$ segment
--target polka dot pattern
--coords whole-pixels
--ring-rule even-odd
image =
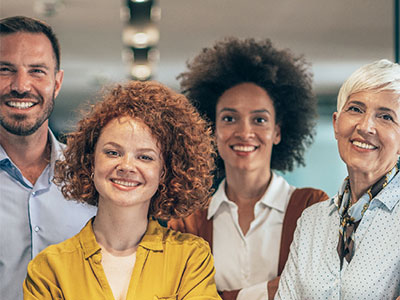
[[[341,271],[337,248],[340,217],[335,203],[336,197],[314,205],[304,211],[298,222],[297,227],[287,263],[281,277],[278,291],[275,299],[287,300],[292,299],[346,299],[351,300],[355,299],[378,300],[396,299],[400,294],[400,175],[397,175],[371,202],[370,206],[365,213],[355,234],[355,252],[350,264],[345,260]]]

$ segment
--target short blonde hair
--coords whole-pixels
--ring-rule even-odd
[[[348,98],[353,94],[358,92],[374,90],[375,92],[386,91],[390,90],[397,94],[400,94],[400,65],[392,62],[386,59],[382,59],[363,66],[358,69],[344,82],[339,91],[337,99],[337,112],[340,113]]]

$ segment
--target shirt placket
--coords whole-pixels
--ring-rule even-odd
[[[29,205],[29,220],[31,228],[31,244],[32,242],[31,252],[32,258],[36,256],[42,249],[39,248],[44,244],[40,241],[46,238],[46,229],[44,225],[45,220],[41,217],[41,213],[39,210],[40,204],[39,206],[40,196],[50,189],[49,174],[49,167],[47,166],[33,187],[29,195],[28,201]]]
[[[102,264],[102,257],[100,249],[99,251],[94,254],[88,258],[89,263],[92,270],[103,292],[104,298],[104,300],[114,300],[114,296],[105,274]]]

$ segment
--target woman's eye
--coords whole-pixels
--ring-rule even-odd
[[[360,108],[356,106],[350,106],[347,110],[349,111],[358,112],[358,113],[362,112]]]
[[[383,119],[389,121],[393,121],[393,119],[391,115],[385,114],[380,117]]]
[[[262,117],[259,117],[254,119],[255,123],[260,123],[258,124],[263,123],[267,122],[267,119]]]
[[[106,150],[105,153],[106,154],[110,156],[117,156],[120,154],[116,151],[112,150]]]
[[[222,121],[227,122],[234,122],[235,121],[234,117],[230,116],[224,116],[223,118],[222,116]]]
[[[146,155],[143,155],[139,156],[140,159],[146,161],[153,161],[154,159],[150,156]]]

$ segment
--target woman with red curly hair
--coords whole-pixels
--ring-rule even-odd
[[[76,236],[62,243],[49,247],[42,252],[29,264],[27,277],[24,283],[24,299],[220,299],[215,288],[213,259],[206,241],[192,235],[179,233],[161,226],[156,219],[168,219],[172,217],[183,217],[204,206],[210,196],[214,153],[213,140],[207,124],[183,95],[176,94],[169,89],[155,82],[131,82],[114,88],[79,122],[77,131],[68,135],[64,161],[58,162],[55,181],[62,186],[62,191],[65,197],[98,206],[98,213]]]

